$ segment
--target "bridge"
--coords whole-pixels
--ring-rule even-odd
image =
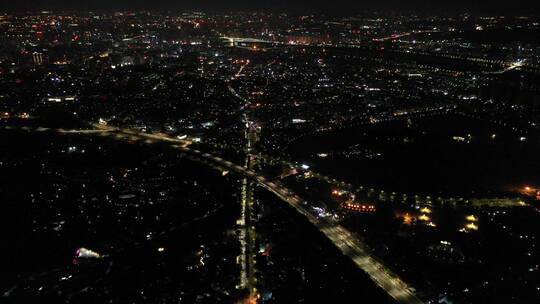
[[[255,172],[248,166],[241,166],[218,156],[190,148],[191,142],[187,140],[175,138],[166,134],[155,134],[139,132],[134,130],[98,125],[93,125],[97,129],[83,130],[54,129],[41,127],[36,128],[24,127],[6,127],[6,129],[18,129],[31,132],[55,132],[62,134],[100,135],[110,137],[120,140],[139,141],[149,144],[160,142],[169,143],[171,147],[189,155],[196,159],[210,163],[223,170],[228,170],[253,181],[274,194],[293,208],[302,215],[322,233],[345,255],[351,259],[356,266],[362,270],[380,287],[391,297],[399,303],[415,304],[423,303],[415,294],[415,290],[407,284],[380,261],[370,253],[369,249],[350,232],[342,226],[335,222],[318,216],[310,212],[303,200],[278,181],[271,180]]]
[[[230,37],[223,36],[219,38],[227,42],[228,42],[230,47],[240,47],[248,45],[257,45],[255,44],[264,45],[280,45],[284,43],[273,41],[265,40],[253,38]]]

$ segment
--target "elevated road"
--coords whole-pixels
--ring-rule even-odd
[[[370,276],[373,281],[384,290],[399,303],[424,303],[414,294],[414,290],[403,281],[387,267],[371,255],[364,245],[359,242],[351,233],[340,225],[331,223],[310,213],[300,199],[296,196],[288,189],[279,183],[265,178],[252,171],[219,157],[215,156],[185,147],[179,147],[182,151],[194,153],[202,158],[212,161],[241,175],[249,177],[255,180],[264,188],[273,193],[283,201],[287,203],[308,219],[314,225],[345,255],[349,257],[357,266]]]

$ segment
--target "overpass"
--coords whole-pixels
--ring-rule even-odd
[[[365,245],[346,229],[340,225],[311,213],[304,202],[278,181],[272,181],[250,169],[231,162],[220,157],[189,147],[191,142],[175,138],[165,134],[150,134],[127,129],[117,128],[99,125],[95,125],[96,129],[88,130],[76,130],[54,129],[40,127],[36,128],[23,127],[19,128],[9,127],[5,129],[19,129],[27,131],[45,132],[50,131],[65,134],[99,135],[111,137],[120,140],[138,140],[149,144],[157,142],[168,142],[171,147],[196,158],[214,164],[220,168],[228,170],[252,180],[275,195],[280,199],[288,204],[301,214],[333,243],[342,253],[350,258],[356,266],[362,270],[380,287],[399,303],[415,304],[423,303],[415,294],[415,290],[401,279],[380,261],[371,254]]]

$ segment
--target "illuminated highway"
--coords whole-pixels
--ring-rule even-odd
[[[330,223],[323,219],[319,219],[305,208],[300,199],[278,182],[271,181],[262,176],[258,175],[254,172],[238,165],[234,164],[219,157],[206,154],[201,154],[196,150],[190,150],[193,152],[224,167],[232,170],[242,175],[255,179],[261,186],[270,191],[293,207],[303,215],[333,242],[335,246],[339,248],[341,252],[351,258],[355,264],[370,276],[372,280],[382,288],[393,298],[401,303],[423,303],[415,295],[413,289],[405,283],[395,274],[379,261],[372,257],[362,244],[348,231],[340,225]],[[181,149],[189,153],[190,149],[186,147],[181,147]]]
[[[308,211],[301,199],[280,183],[276,181],[272,181],[250,169],[213,155],[189,147],[191,141],[178,139],[165,134],[150,134],[127,129],[122,129],[105,126],[98,126],[99,130],[67,130],[43,128],[29,128],[23,127],[18,129],[29,131],[55,131],[62,134],[99,134],[123,140],[139,140],[146,143],[161,142],[169,142],[173,148],[177,149],[196,158],[216,164],[220,168],[226,169],[253,180],[291,206],[304,216],[324,234],[343,254],[347,256],[377,284],[399,303],[423,303],[415,294],[414,289],[405,283],[381,262],[371,255],[364,245],[346,229],[339,225],[317,216]],[[243,280],[248,280],[246,275]]]
[[[241,245],[241,253],[239,257],[239,262],[241,266],[240,283],[240,287],[250,290],[250,297],[257,298],[259,297],[256,287],[255,253],[255,233],[253,223],[254,187],[254,181],[246,176],[242,179],[241,196],[241,214],[238,223],[240,227],[239,232],[239,238]],[[249,126],[246,115],[243,116],[246,121],[245,139],[246,137],[246,155],[244,167],[246,170],[250,171],[253,165],[250,153],[252,145]],[[203,153],[203,157],[213,157],[207,153]]]

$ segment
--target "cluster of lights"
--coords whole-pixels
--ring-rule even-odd
[[[421,214],[417,216],[406,213],[403,216],[403,223],[407,225],[409,225],[413,224],[415,220],[421,221],[423,223],[428,226],[432,227],[436,227],[436,225],[432,220],[430,216],[432,212],[431,208],[425,207],[424,207],[420,209]]]
[[[436,224],[434,223],[433,222],[429,215],[430,214],[432,213],[432,210],[426,207],[420,209],[421,215],[417,218],[421,221],[424,222],[427,226],[436,227]]]
[[[360,204],[349,202],[345,202],[342,206],[344,209],[359,212],[375,212],[376,210],[375,206],[373,205]]]
[[[528,186],[525,186],[520,192],[525,195],[528,196],[536,196],[536,199],[539,200],[540,200],[540,188],[536,188]]]
[[[333,190],[332,193],[334,195],[341,196],[346,193],[344,192],[346,191],[338,190]]]
[[[466,218],[467,222],[464,227],[459,230],[461,232],[467,233],[472,231],[476,231],[479,229],[478,224],[478,217],[477,217],[473,215],[468,215],[464,218]]]

